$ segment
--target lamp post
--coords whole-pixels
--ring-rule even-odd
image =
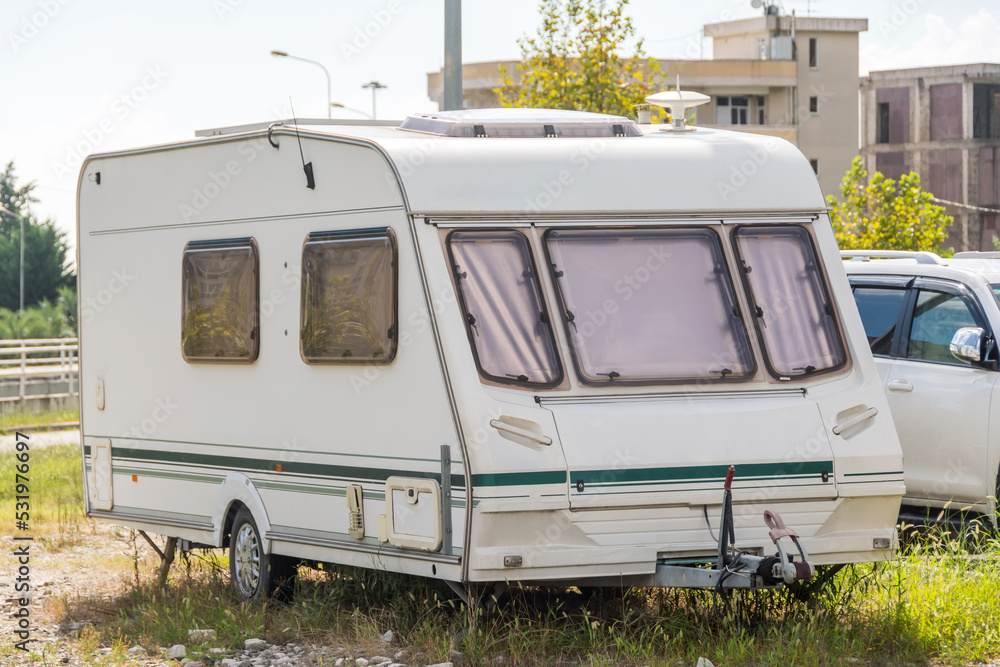
[[[323,70],[327,80],[327,111],[328,119],[331,118],[331,77],[326,67],[319,62],[288,54],[287,52],[276,50],[271,50],[271,55],[275,57],[283,57],[313,64],[318,66]]]
[[[20,255],[19,286],[19,313],[23,314],[24,306],[24,261],[25,257],[24,234],[24,216],[18,216],[20,221]],[[16,214],[0,205],[0,212],[13,216]]]
[[[362,85],[362,88],[372,90],[372,118],[377,119],[376,108],[376,94],[379,89],[387,88],[388,86],[375,80],[374,80]]]

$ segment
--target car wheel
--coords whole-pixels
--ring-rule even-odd
[[[296,561],[284,556],[264,553],[260,532],[249,510],[244,507],[237,512],[232,528],[229,547],[230,573],[234,591],[241,602],[251,602],[272,598],[289,599],[293,590],[297,566]]]

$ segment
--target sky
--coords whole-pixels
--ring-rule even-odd
[[[291,117],[290,98],[298,117],[326,117],[326,77],[317,65],[269,55],[273,49],[322,63],[330,72],[333,101],[347,108],[334,110],[334,116],[360,118],[372,112],[372,93],[361,85],[375,79],[388,87],[377,92],[377,117],[401,119],[408,114],[438,108],[426,96],[426,75],[443,65],[443,0],[126,0],[3,0],[0,4],[0,163],[14,160],[20,183],[34,182],[39,203],[32,205],[37,217],[53,219],[75,247],[75,197],[79,167],[85,155],[189,139],[200,129]],[[993,0],[781,0],[782,10],[803,15],[869,18],[869,30],[860,37],[860,71],[981,62],[1000,62],[1000,2]],[[650,56],[661,58],[711,58],[711,41],[700,38],[702,24],[761,15],[747,0],[631,0],[628,10]],[[536,31],[539,0],[465,1],[463,5],[463,62],[519,58],[518,39]]]

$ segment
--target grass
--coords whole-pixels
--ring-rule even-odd
[[[28,461],[30,534],[43,540],[49,548],[57,550],[76,543],[77,536],[86,520],[83,509],[83,491],[82,470],[79,445],[70,444],[57,445],[31,450],[29,438]],[[13,483],[0,484],[0,505],[10,518],[14,514],[17,489]],[[19,452],[12,450],[0,452],[0,469],[13,482],[13,475]]]
[[[133,544],[134,559],[119,566],[129,577],[112,596],[70,595],[57,599],[48,611],[64,623],[90,621],[75,641],[80,653],[92,656],[82,664],[128,664],[124,649],[137,643],[151,652],[180,642],[188,645],[189,657],[198,658],[211,647],[238,648],[246,638],[259,637],[274,642],[293,641],[385,653],[376,640],[390,628],[410,651],[423,655],[406,661],[413,665],[448,660],[451,650],[461,650],[473,664],[496,664],[499,655],[510,665],[574,664],[613,665],[694,665],[699,656],[725,666],[760,665],[963,665],[1000,656],[1000,541],[974,528],[957,533],[931,527],[908,539],[892,562],[849,566],[835,576],[830,585],[806,604],[796,601],[790,591],[737,593],[726,606],[716,603],[711,592],[675,589],[633,589],[585,595],[577,590],[517,590],[498,611],[476,617],[470,628],[465,608],[447,588],[436,582],[371,570],[329,566],[321,570],[301,569],[296,597],[291,604],[240,605],[230,592],[226,559],[223,551],[195,552],[176,561],[168,586],[155,586],[155,561],[143,560]],[[67,446],[33,452],[35,525],[54,534],[81,523],[78,448]],[[218,637],[210,646],[190,646],[186,631],[196,628],[215,628]],[[9,487],[0,487],[0,499],[6,507],[12,501]],[[97,646],[112,648],[107,656],[92,655]],[[8,453],[0,455],[1,465],[14,465]],[[0,645],[0,657],[11,654],[9,646]]]
[[[70,422],[76,422],[80,419],[78,410],[60,410],[58,411],[34,412],[13,411],[4,413],[0,411],[0,434],[14,433],[19,426],[45,426]]]

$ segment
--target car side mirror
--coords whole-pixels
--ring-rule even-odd
[[[982,361],[989,351],[987,347],[991,342],[984,329],[977,327],[962,327],[955,332],[949,347],[951,354],[959,360],[970,363],[977,363]]]

